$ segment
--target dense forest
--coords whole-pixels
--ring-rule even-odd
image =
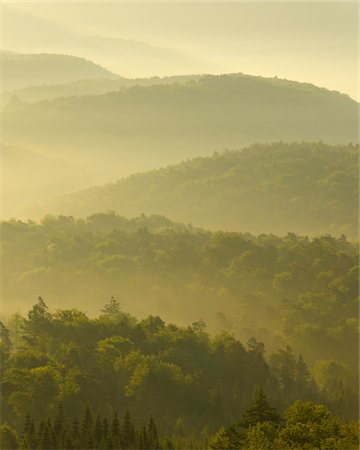
[[[49,311],[44,299],[40,298],[25,317],[17,314],[1,326],[2,376],[2,420],[7,423],[1,429],[2,439],[15,442],[17,429],[23,442],[21,448],[63,448],[59,442],[46,447],[51,439],[68,439],[66,448],[160,448],[160,440],[155,442],[156,421],[161,435],[168,438],[162,448],[205,448],[210,443],[211,448],[241,448],[238,442],[245,439],[245,448],[260,435],[285,442],[297,441],[296,435],[307,429],[316,431],[302,437],[302,441],[321,440],[328,444],[317,448],[331,448],[336,440],[352,442],[351,448],[356,448],[356,427],[343,427],[327,408],[347,422],[355,420],[358,412],[355,394],[343,382],[336,384],[333,370],[339,371],[341,364],[330,361],[321,361],[310,370],[301,355],[295,354],[289,346],[267,355],[263,344],[254,338],[249,339],[245,346],[229,333],[223,333],[210,337],[205,331],[204,322],[198,321],[187,327],[180,327],[154,316],[138,320],[122,311],[117,300],[113,298],[103,308],[100,316],[92,319],[77,309],[59,309],[54,312]],[[132,441],[125,445],[94,442],[97,430],[100,442],[104,436],[104,417],[107,418],[107,434],[112,419],[110,439],[124,439],[124,429],[132,430]],[[136,433],[131,423],[129,409],[141,426]],[[71,429],[65,427],[65,417],[80,431],[71,435]],[[152,445],[143,447],[140,440],[153,436]],[[287,407],[286,422],[280,429],[281,415]],[[82,439],[82,446],[71,446],[71,439]],[[125,414],[123,425],[120,429],[118,414]],[[265,390],[279,414],[270,405]],[[81,431],[78,421],[83,415]],[[310,403],[325,403],[327,407]],[[236,444],[227,442],[237,438]],[[84,415],[84,404],[88,406]]]
[[[29,307],[38,295],[44,296],[51,306],[81,307],[92,314],[96,313],[106,298],[116,297],[127,311],[136,315],[161,314],[166,319],[181,324],[203,319],[211,331],[232,330],[243,340],[253,336],[265,342],[272,349],[288,343],[312,362],[320,358],[334,358],[356,368],[356,356],[358,325],[358,248],[343,236],[338,239],[328,236],[311,239],[290,233],[284,237],[245,234],[232,232],[209,232],[171,223],[168,219],[156,216],[129,220],[110,213],[92,215],[85,220],[62,216],[47,216],[39,223],[12,220],[1,224],[1,241],[4,264],[2,268],[2,290],[5,311],[9,309]]]
[[[323,2],[93,2],[19,2],[1,6],[0,153],[0,450],[355,450],[360,448],[359,377],[359,105],[356,84],[358,27],[355,4]]]
[[[271,233],[285,234],[289,231],[297,233],[315,235],[327,233],[339,236],[344,235],[355,238],[358,230],[358,149],[355,145],[339,146],[329,146],[322,143],[279,143],[269,145],[254,145],[240,151],[227,151],[216,153],[211,157],[196,158],[174,166],[132,176],[104,186],[95,187],[48,201],[41,206],[30,210],[32,216],[51,212],[55,214],[69,214],[82,217],[96,212],[114,210],[120,214],[131,217],[141,214],[161,214],[182,222],[214,229],[240,230],[255,233]]]

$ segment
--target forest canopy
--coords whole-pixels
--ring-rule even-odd
[[[173,166],[145,173],[137,174],[104,186],[95,187],[54,199],[29,211],[33,214],[48,213],[72,215],[82,217],[95,213],[113,210],[122,215],[132,217],[143,213],[164,215],[174,220],[206,228],[263,233],[285,234],[290,231],[295,233],[315,235],[326,234],[356,238],[358,230],[358,150],[355,145],[329,146],[322,143],[287,143],[279,142],[269,145],[256,145],[237,151],[227,151],[216,153],[211,157],[195,158]]]
[[[344,238],[325,236],[311,239],[290,233],[283,237],[230,232],[208,232],[174,223],[160,216],[141,217],[129,220],[112,213],[104,214],[97,213],[83,220],[65,216],[45,216],[40,223],[13,220],[1,223],[1,246],[4,263],[2,269],[2,294],[8,311],[29,306],[40,293],[52,307],[83,307],[91,314],[96,313],[107,298],[117,297],[123,308],[136,315],[158,314],[160,309],[165,319],[184,324],[203,318],[211,331],[231,330],[244,340],[254,336],[273,349],[287,342],[311,361],[321,358],[335,358],[355,367],[358,340],[358,247]]]
[[[356,443],[356,428],[341,427],[338,417],[347,422],[357,419],[356,384],[333,387],[331,392],[324,390],[317,376],[318,366],[310,370],[303,358],[288,346],[266,355],[264,344],[253,338],[244,345],[228,332],[211,337],[206,333],[203,323],[198,321],[189,326],[181,327],[165,322],[158,316],[149,316],[140,320],[122,311],[118,302],[114,297],[103,308],[99,316],[91,318],[77,308],[50,311],[41,296],[25,317],[16,314],[6,325],[1,323],[2,392],[1,411],[3,425],[0,431],[0,439],[14,442],[10,448],[16,448],[17,433],[23,449],[46,448],[57,448],[55,439],[82,442],[81,446],[68,448],[140,448],[141,439],[152,438],[150,448],[162,448],[159,441],[155,441],[153,417],[158,425],[161,436],[170,438],[171,446],[163,440],[166,448],[206,448],[211,435],[210,448],[244,448],[237,445],[238,441],[255,442],[260,437],[274,440],[277,432],[283,442],[298,442],[295,431],[304,424],[302,430],[314,428],[318,434],[305,436],[301,439],[338,441]],[[138,424],[150,423],[141,436],[130,420],[129,409]],[[113,427],[106,426],[106,438],[119,439],[119,445],[103,443],[105,419]],[[281,416],[286,409],[286,426],[280,430]],[[66,421],[79,429],[76,434],[66,425]],[[118,414],[126,416],[120,429]],[[314,405],[308,402],[324,403],[328,406]],[[120,442],[127,437],[128,447]],[[123,432],[131,430],[133,438]],[[80,429],[78,418],[83,417]],[[332,377],[331,369],[325,377]],[[272,406],[263,390],[268,393]]]

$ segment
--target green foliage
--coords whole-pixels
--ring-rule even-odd
[[[91,319],[78,310],[49,310],[41,297],[23,322],[21,341],[17,349],[12,349],[2,364],[2,417],[1,440],[11,448],[38,449],[67,448],[81,449],[104,448],[114,449],[207,448],[275,448],[354,449],[358,438],[356,427],[350,424],[342,425],[324,405],[309,402],[319,399],[337,409],[339,404],[334,392],[338,389],[336,376],[342,376],[349,371],[344,365],[333,361],[320,361],[309,371],[303,357],[295,355],[290,347],[278,350],[266,360],[265,346],[252,337],[245,348],[234,336],[224,333],[212,337],[206,333],[204,324],[201,320],[188,327],[180,327],[153,316],[139,320],[121,311],[116,300],[112,299],[100,316]],[[256,386],[264,386],[278,410],[284,410],[299,393],[305,401],[296,401],[286,410],[284,424],[262,389]],[[352,420],[358,416],[346,398],[342,397],[342,410],[336,410],[344,418]],[[153,418],[147,419],[150,413],[154,415],[166,439],[161,439]],[[148,425],[136,428],[129,412],[130,407],[137,422]],[[213,434],[218,427],[222,427],[209,441],[209,431]],[[84,414],[84,404],[89,404]],[[122,421],[116,411],[121,411]]]
[[[356,245],[343,238],[324,236],[311,239],[289,233],[283,237],[225,232],[208,232],[176,224],[160,216],[142,217],[129,220],[112,213],[92,215],[86,220],[63,216],[47,216],[38,224],[34,222],[9,221],[1,223],[1,243],[4,263],[1,270],[3,296],[12,308],[29,305],[39,291],[55,305],[78,306],[94,314],[100,309],[104,298],[112,299],[102,312],[102,320],[115,323],[120,319],[126,322],[130,320],[120,309],[125,309],[136,315],[157,314],[160,308],[164,318],[179,323],[193,323],[201,329],[201,317],[211,332],[230,330],[245,342],[253,336],[266,343],[268,349],[275,350],[289,345],[311,363],[321,358],[338,360],[348,365],[357,367],[358,331],[358,253]],[[46,311],[39,303],[22,325],[29,340],[36,343],[36,352],[46,352],[47,338],[37,331],[57,326],[60,320],[70,325],[75,321],[85,329],[88,319],[81,313],[73,309],[60,312],[52,324]],[[306,370],[288,351],[284,350],[272,358],[271,364],[274,374],[281,379],[283,392],[293,396],[292,380],[302,376],[304,385],[308,384]],[[154,318],[146,324],[150,328],[161,328],[161,321]],[[17,326],[13,324],[9,334],[19,335],[20,321]],[[112,344],[114,352],[118,344],[107,342],[107,350]],[[21,358],[35,356],[33,351]],[[295,398],[302,398],[299,390]]]
[[[159,437],[152,418],[145,433],[133,429],[127,409],[131,409],[135,417],[144,423],[151,411],[166,433],[182,438],[196,433],[208,426],[213,429],[234,419],[240,410],[244,409],[256,384],[261,383],[270,387],[272,395],[283,405],[288,404],[288,399],[283,397],[279,384],[280,380],[273,376],[264,356],[264,347],[252,339],[247,350],[235,337],[224,333],[211,338],[206,332],[201,321],[184,328],[163,322],[158,316],[139,320],[117,310],[114,314],[90,318],[78,311],[64,310],[50,311],[41,298],[30,311],[22,332],[21,344],[17,350],[12,352],[2,366],[2,417],[19,431],[23,416],[27,415],[26,425],[21,438],[24,446],[36,438],[36,445],[45,446],[54,426],[63,441],[68,438],[64,418],[73,421],[83,413],[84,403],[89,405],[80,421],[74,421],[75,435],[90,447],[94,441],[93,429],[100,435],[104,427],[113,430],[112,445],[133,446],[137,438],[157,449]],[[248,422],[276,418],[260,391],[253,408],[246,413]],[[123,423],[115,414],[106,425],[96,415],[107,416],[118,410],[125,414]],[[33,421],[42,423],[41,436],[35,434]],[[315,393],[309,388],[304,394],[310,400]],[[51,416],[52,426],[48,426],[44,416]]]
[[[254,233],[271,233],[283,234],[289,231],[297,233],[315,235],[326,233],[357,238],[358,224],[357,210],[358,198],[358,149],[355,145],[331,146],[320,143],[290,143],[279,142],[269,145],[256,144],[238,151],[226,151],[207,157],[188,160],[177,165],[154,171],[135,175],[104,186],[95,187],[72,194],[66,195],[45,204],[39,211],[46,213],[50,212],[83,216],[99,211],[114,210],[126,216],[159,213],[180,221],[209,229],[244,230]],[[292,284],[292,273],[285,267],[273,280],[274,288],[283,294]]]

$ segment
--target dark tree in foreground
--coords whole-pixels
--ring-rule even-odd
[[[248,428],[258,423],[267,422],[280,423],[280,416],[276,412],[275,408],[271,406],[266,395],[262,389],[256,391],[252,401],[250,405],[247,409],[243,414],[240,423],[241,427]]]

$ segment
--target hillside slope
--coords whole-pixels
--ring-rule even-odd
[[[228,151],[205,158],[198,158],[159,170],[138,174],[108,185],[93,188],[61,197],[38,207],[36,211],[38,215],[50,212],[83,216],[100,211],[114,210],[129,217],[140,214],[163,214],[177,220],[206,228],[240,230],[256,233],[272,232],[284,234],[289,231],[314,235],[320,233],[345,234],[351,237],[357,237],[358,167],[358,154],[356,146],[329,146],[322,143],[277,143],[270,145],[255,145],[240,151]]]
[[[7,52],[0,52],[1,80],[0,89],[5,90],[23,88],[27,86],[36,85],[62,83],[71,82],[83,79],[91,79],[106,78],[115,79],[119,77],[111,72],[96,64],[83,58],[68,55],[58,54],[23,54]]]
[[[358,104],[346,96],[310,85],[290,81],[239,75],[209,76],[183,84],[140,87],[98,96],[70,97],[7,108],[0,116],[3,126],[3,142],[27,146],[55,155],[60,153],[62,157],[70,157],[108,170],[107,180],[140,171],[178,162],[186,158],[208,154],[213,151],[228,148],[237,148],[257,142],[290,141],[315,141],[322,140],[329,143],[357,142],[357,122]]]

